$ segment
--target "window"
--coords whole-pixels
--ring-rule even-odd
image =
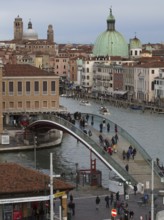
[[[35,101],[35,109],[39,109],[39,101]]]
[[[87,73],[89,73],[89,68],[87,68]]]
[[[5,86],[5,82],[2,82],[2,92],[4,96],[5,94],[5,90],[6,90]]]
[[[43,108],[47,108],[47,101],[43,101]]]
[[[153,75],[155,71],[153,70],[151,72]]]
[[[47,94],[47,81],[43,81],[43,94]]]
[[[9,108],[14,108],[14,102],[9,102]]]
[[[51,94],[55,94],[55,81],[51,81]]]
[[[13,95],[14,89],[13,82],[9,82],[9,95]]]
[[[18,95],[22,95],[22,82],[20,80],[18,83]]]
[[[35,81],[34,84],[34,93],[35,95],[39,94],[39,81]]]
[[[22,108],[22,102],[18,102],[18,108]]]
[[[30,95],[30,81],[27,81],[26,84],[26,95]]]

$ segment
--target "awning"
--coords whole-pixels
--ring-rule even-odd
[[[113,95],[124,95],[129,92],[127,91],[113,91]]]

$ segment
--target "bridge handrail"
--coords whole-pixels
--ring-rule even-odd
[[[126,182],[128,182],[132,184],[133,185],[134,185],[138,182],[122,167],[105,151],[92,139],[79,128],[75,126],[67,120],[64,119],[64,118],[53,115],[43,115],[43,119],[53,120],[54,121],[74,132],[77,136],[76,138],[78,139],[78,137],[79,137],[86,142],[93,148],[89,150],[93,150],[93,149],[109,164],[111,169],[113,168],[114,169],[123,177],[122,179]],[[99,156],[97,155],[96,155],[97,157]]]
[[[132,146],[136,148],[139,153],[140,151],[140,153],[148,164],[151,166],[152,162],[152,158],[150,156],[140,144],[125,130],[120,126],[117,123],[118,132],[121,136],[125,138]],[[154,165],[154,170],[158,177],[159,175],[160,179],[162,177],[164,177],[164,175],[161,171],[159,167],[158,167],[156,163]],[[87,115],[86,114],[90,115],[90,117],[93,115],[95,119],[96,117],[99,118],[102,122],[102,117],[98,115],[94,114],[86,113],[82,113],[83,116]],[[108,122],[114,126],[115,124],[114,122],[104,117],[106,121],[107,122]]]

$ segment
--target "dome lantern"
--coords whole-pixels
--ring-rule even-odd
[[[107,19],[107,30],[111,31],[115,31],[115,19],[112,13],[112,8],[110,8],[110,13]]]

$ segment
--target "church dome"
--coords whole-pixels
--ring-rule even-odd
[[[28,26],[27,32],[26,30],[23,34],[23,40],[37,40],[38,39],[38,35],[36,31],[32,28],[32,25],[31,21],[29,21]]]
[[[112,16],[112,11],[110,8],[110,13],[107,19],[107,30],[100,34],[97,38],[94,45],[93,50],[93,55],[96,56],[115,56],[128,57],[128,45],[122,34],[115,30],[115,19],[113,15]]]
[[[130,39],[130,49],[134,49],[138,48],[142,49],[142,44],[140,40],[136,37],[132,38],[134,39]]]

